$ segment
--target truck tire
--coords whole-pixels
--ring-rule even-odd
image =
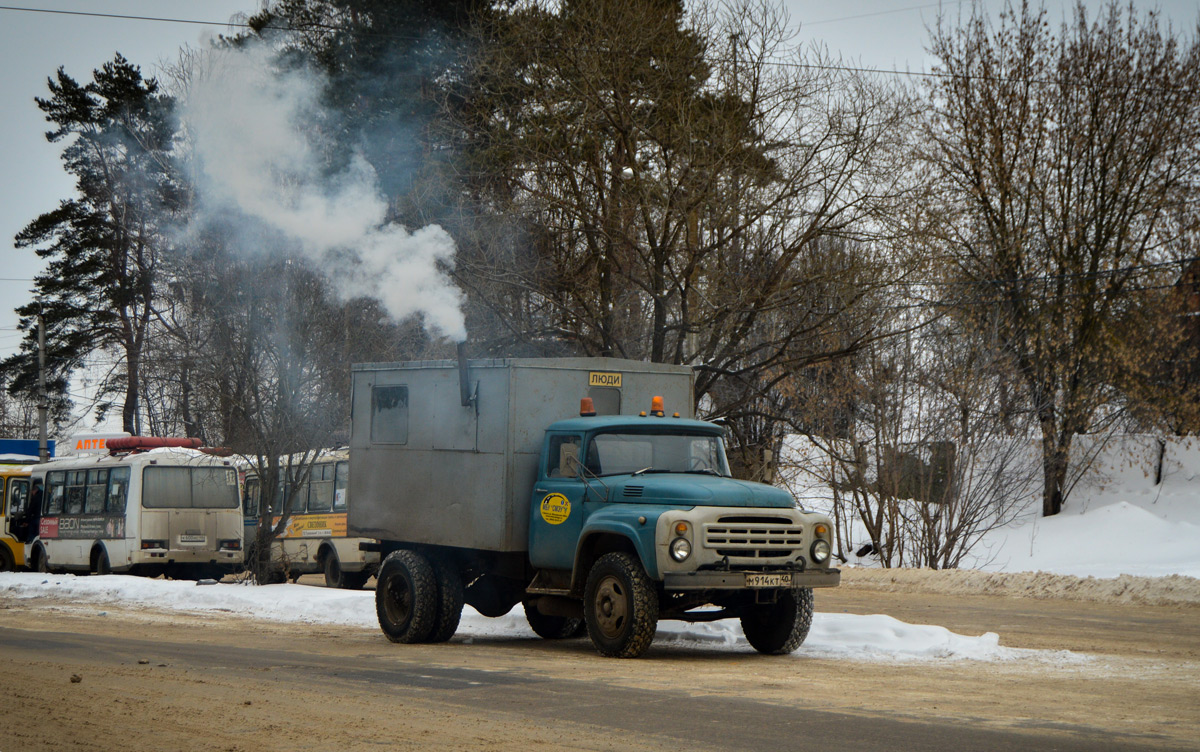
[[[383,562],[380,568],[376,590],[376,602],[377,616],[382,630],[392,642],[411,644],[425,641],[433,630],[437,612],[437,583],[433,568],[425,557],[413,551],[402,550],[392,552]]]
[[[437,583],[437,611],[436,620],[427,642],[436,643],[448,641],[454,635],[460,622],[464,601],[464,587],[461,575],[452,565],[444,562],[434,563]]]
[[[525,601],[523,605],[527,621],[534,632],[541,638],[551,640],[573,638],[581,635],[581,628],[586,629],[584,621],[577,618],[547,615],[543,614],[538,610],[534,601]]]
[[[741,624],[748,641],[758,652],[771,655],[781,655],[791,653],[803,643],[811,626],[813,615],[813,594],[811,588],[800,588],[781,592],[775,604],[755,604],[741,618]]]
[[[631,658],[640,656],[651,644],[657,627],[659,604],[656,590],[636,557],[625,552],[613,552],[601,556],[590,571],[585,590],[584,611],[588,634],[596,650],[602,655],[610,657]]]

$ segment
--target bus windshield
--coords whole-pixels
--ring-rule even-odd
[[[720,435],[704,433],[685,433],[607,432],[595,435],[589,442],[585,458],[585,466],[588,472],[597,476],[606,475],[652,473],[699,473],[729,477],[729,471]]]
[[[221,467],[205,467],[151,466],[145,468],[143,478],[142,506],[147,509],[160,508],[234,509],[239,507],[237,479],[234,469]]]

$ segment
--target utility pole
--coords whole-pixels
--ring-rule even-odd
[[[47,439],[47,417],[48,405],[46,391],[45,360],[45,331],[43,314],[39,308],[37,323],[38,327],[38,354],[39,396],[38,411],[39,419],[39,462],[44,463],[49,462],[49,453]]]

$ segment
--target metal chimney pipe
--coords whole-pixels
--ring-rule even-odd
[[[472,399],[469,375],[469,369],[466,348],[466,341],[457,343],[457,352],[460,388],[460,393],[461,405],[468,408],[472,403]]]

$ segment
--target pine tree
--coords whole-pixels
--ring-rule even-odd
[[[17,248],[34,248],[48,266],[34,281],[34,301],[17,309],[26,337],[20,352],[0,363],[0,374],[8,379],[10,392],[32,394],[37,388],[38,370],[36,318],[40,312],[45,320],[49,383],[62,402],[69,378],[94,353],[111,352],[117,356],[101,387],[101,394],[122,393],[122,424],[125,431],[137,433],[141,358],[154,308],[155,273],[172,217],[182,201],[171,171],[170,152],[174,131],[171,99],[160,92],[156,80],[143,78],[140,69],[119,54],[93,73],[93,81],[82,86],[61,68],[48,83],[51,96],[35,100],[53,127],[45,136],[52,143],[63,143],[62,159],[65,169],[76,178],[75,195],[60,202],[57,208],[38,217],[16,235]]]

